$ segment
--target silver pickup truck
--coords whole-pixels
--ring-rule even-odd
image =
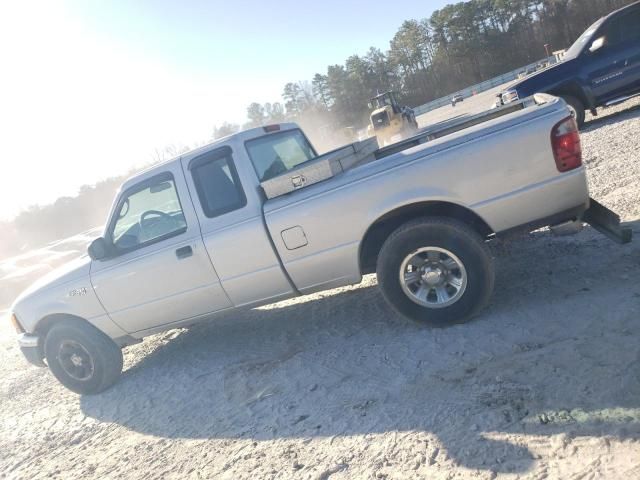
[[[620,227],[618,217],[589,198],[576,123],[562,100],[547,96],[536,96],[489,112],[426,130],[409,139],[382,149],[359,143],[319,157],[296,124],[272,125],[238,133],[154,167],[126,181],[115,200],[103,234],[89,246],[89,254],[44,277],[21,294],[12,307],[12,317],[22,351],[31,363],[47,366],[61,383],[75,392],[88,394],[102,391],[115,382],[122,370],[122,348],[154,333],[212,318],[218,312],[273,303],[287,298],[360,282],[364,274],[376,272],[383,295],[396,311],[412,319],[440,326],[468,320],[488,304],[494,284],[494,265],[486,240],[517,228],[528,229],[574,221],[586,221],[622,244],[630,240],[630,232]]]

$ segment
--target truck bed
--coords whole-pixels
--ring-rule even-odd
[[[410,138],[376,150],[365,159],[323,181],[267,200],[264,205],[265,213],[272,211],[363,179],[367,177],[418,159],[433,157],[440,153],[471,142],[476,142],[485,137],[489,138],[499,132],[547,115],[552,115],[560,110],[565,111],[564,103],[558,98],[543,94],[518,101],[509,105],[441,125],[425,128],[418,134]],[[276,178],[290,178],[295,170]]]
[[[358,282],[361,274],[359,262],[360,243],[373,223],[401,207],[432,202],[443,202],[469,210],[482,219],[493,232],[497,233],[569,210],[575,211],[589,207],[584,166],[563,174],[557,171],[549,136],[554,125],[567,118],[569,113],[563,101],[543,94],[534,101],[527,101],[452,124],[426,131],[399,144],[375,151],[374,160],[356,166],[329,179],[264,202],[263,210],[267,227],[285,267],[298,289],[303,292]],[[298,228],[297,233],[306,241],[304,248],[287,248],[282,236],[293,227]],[[323,271],[320,265],[332,266],[333,272]]]
[[[333,150],[260,184],[267,199],[273,199],[330,179],[351,169],[392,155],[416,146],[438,139],[510,114],[538,104],[533,97],[503,107],[421,129],[419,133],[409,138],[386,147],[378,149],[376,139],[372,138]]]
[[[282,174],[261,183],[261,187],[267,199],[273,199],[330,179],[351,169],[389,156],[402,151],[455,133],[480,124],[523,110],[528,107],[538,105],[533,97],[503,107],[421,129],[419,133],[405,140],[383,148],[378,149],[376,139],[372,138],[345,146],[326,153]]]

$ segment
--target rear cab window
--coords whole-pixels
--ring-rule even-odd
[[[247,202],[232,156],[232,150],[228,147],[223,147],[195,158],[191,162],[189,166],[199,200],[205,216],[212,218],[244,207]]]
[[[284,173],[314,158],[318,155],[300,129],[294,129],[268,135],[247,141],[245,145],[254,168],[260,182],[265,181]]]

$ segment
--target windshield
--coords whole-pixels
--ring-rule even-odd
[[[385,96],[377,97],[373,99],[373,102],[376,108],[381,108],[392,104],[390,96],[386,95]]]
[[[111,233],[113,244],[120,249],[124,250],[136,247],[169,234],[179,232],[187,227],[173,179],[169,180],[161,180],[141,190],[136,191],[125,198],[120,207],[119,212]]]
[[[565,54],[565,58],[574,58],[578,56],[583,50],[585,46],[589,44],[593,37],[596,32],[604,21],[606,19],[601,18],[585,31],[574,43],[567,51]]]
[[[262,182],[286,172],[316,157],[315,151],[306,138],[299,129],[287,131],[262,137],[246,142],[247,151],[256,171],[258,178]]]

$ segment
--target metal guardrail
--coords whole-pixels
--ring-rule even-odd
[[[547,63],[549,64],[556,63],[556,58],[552,56],[533,63],[504,74],[482,82],[459,91],[453,92],[448,95],[414,108],[416,116],[418,116],[451,103],[451,98],[455,95],[460,94],[467,98],[473,95],[478,94],[511,81],[516,80],[521,73],[533,68],[542,63]]]

